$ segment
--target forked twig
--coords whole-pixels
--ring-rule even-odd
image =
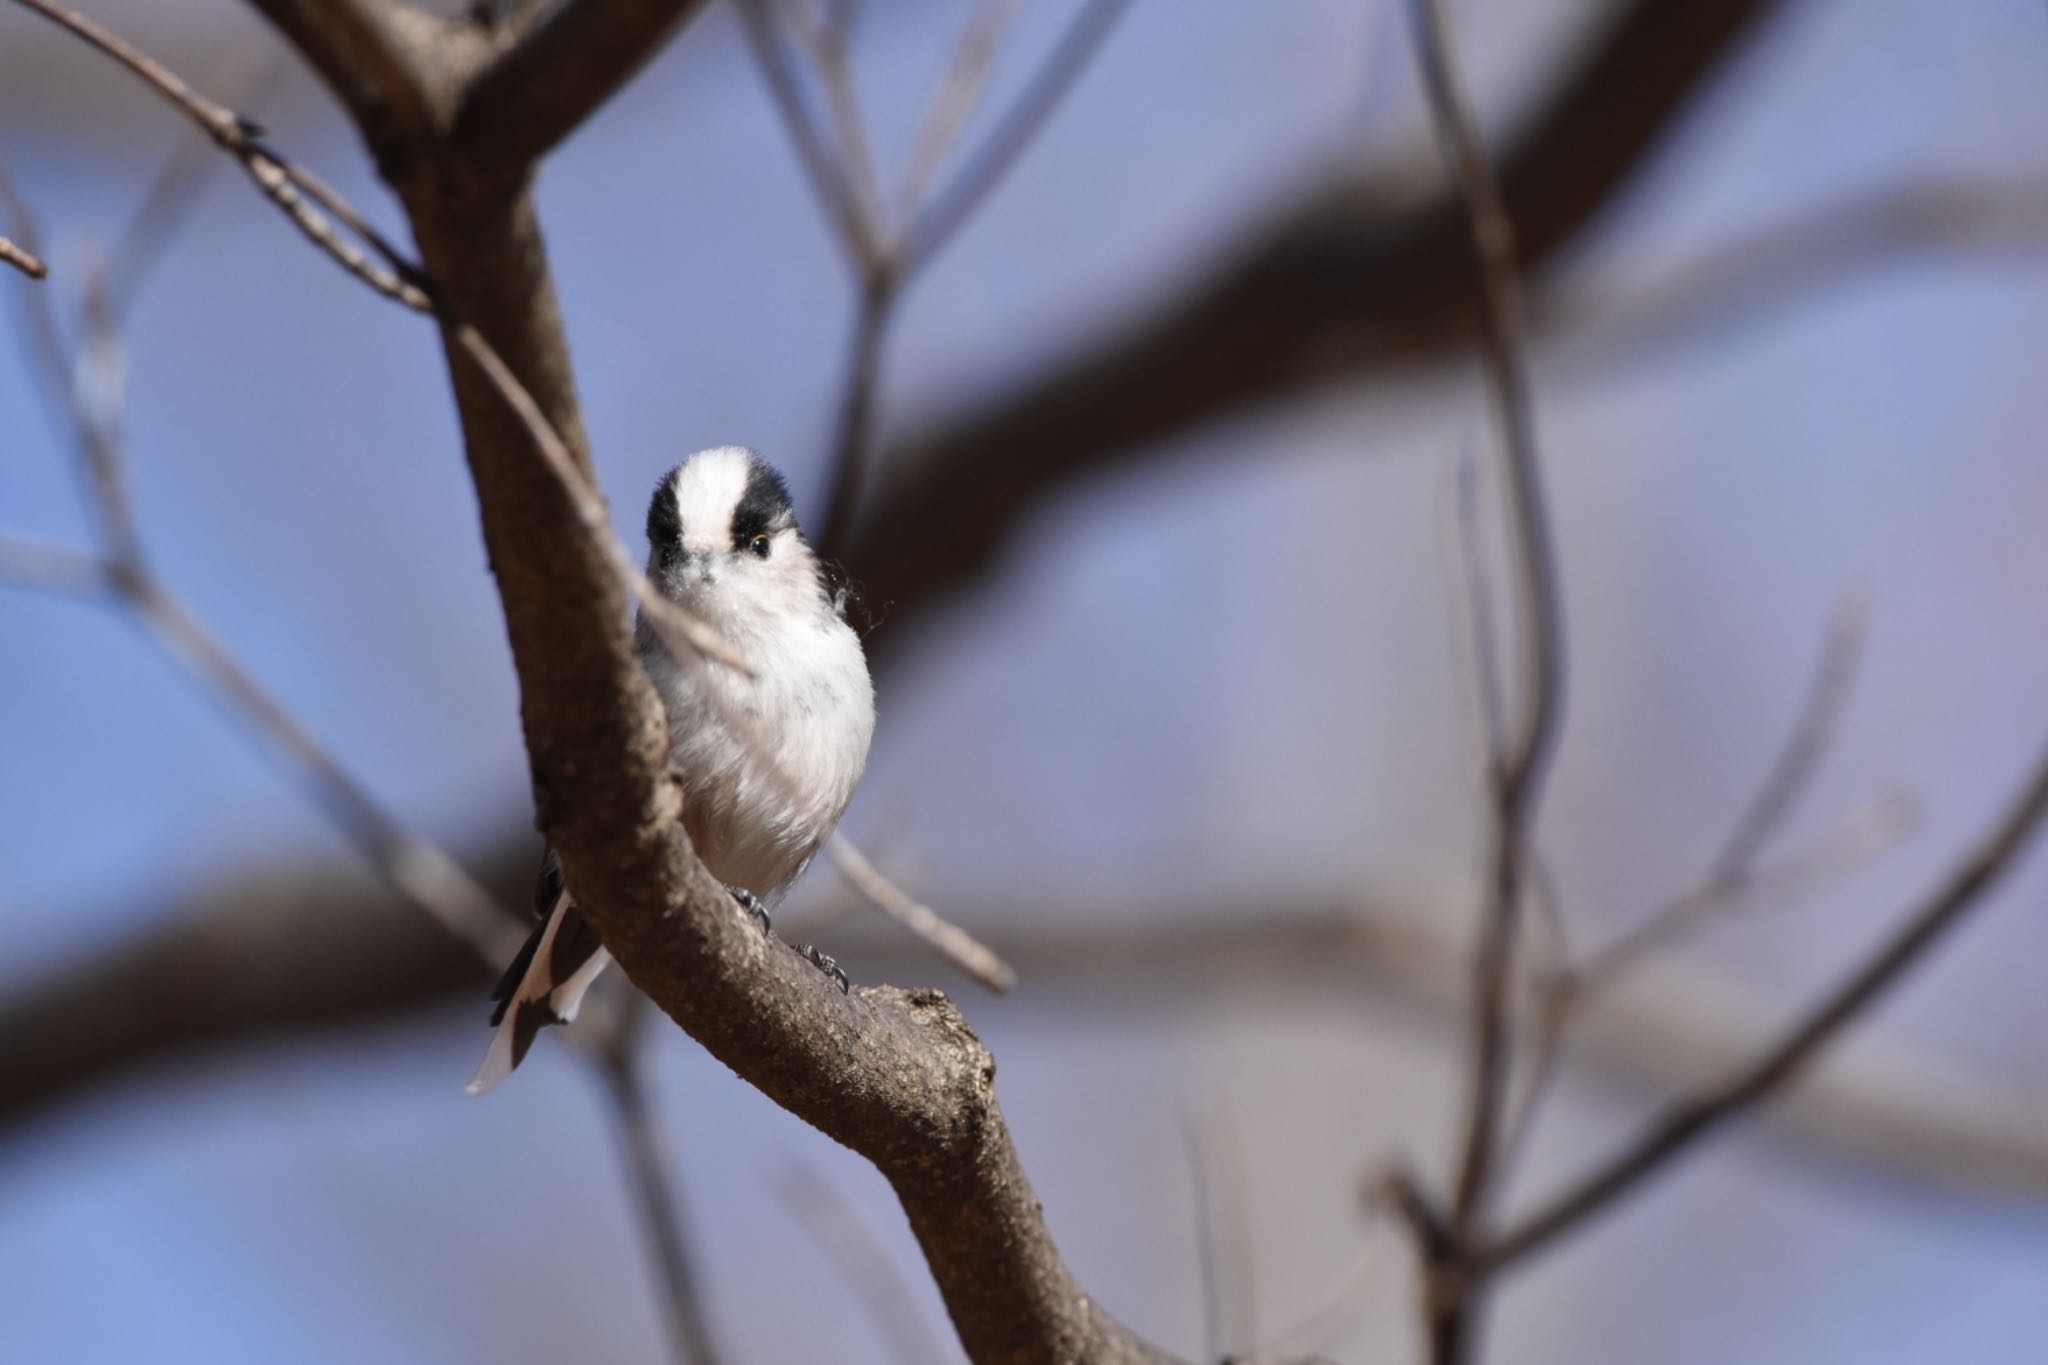
[[[1016,15],[1020,0],[983,0],[963,32],[941,84],[920,127],[898,196],[899,220],[909,222],[925,199],[930,183],[979,104],[1003,36]]]
[[[83,346],[75,357],[64,341],[52,298],[41,290],[24,300],[24,322],[54,410],[72,440],[107,547],[99,555],[9,538],[0,543],[0,575],[33,587],[70,592],[122,606],[286,770],[294,775],[395,891],[492,962],[516,947],[516,921],[448,855],[384,808],[287,708],[260,685],[157,574],[142,545],[127,484],[121,420],[125,382],[125,354],[105,281],[97,273],[89,280]],[[127,286],[131,296],[160,255],[167,232],[153,238],[132,231]],[[16,232],[31,242],[41,236],[34,219],[11,183],[0,172],[0,200]],[[143,209],[161,228],[166,222],[157,206]]]
[[[1480,143],[1436,0],[1413,0],[1411,11],[1423,81],[1447,165],[1462,194],[1481,281],[1480,334],[1491,399],[1501,434],[1511,515],[1516,583],[1526,637],[1522,713],[1502,750],[1492,756],[1494,839],[1490,885],[1474,967],[1474,1022],[1468,1109],[1451,1216],[1461,1231],[1479,1216],[1489,1189],[1512,1053],[1510,1036],[1516,931],[1524,893],[1525,859],[1538,799],[1563,716],[1564,665],[1562,604],[1536,445],[1530,389],[1523,352],[1524,309],[1515,260],[1513,231]]]
[[[1583,996],[1598,990],[1646,954],[1685,936],[1714,915],[1801,887],[1867,849],[1888,847],[1910,829],[1914,814],[1909,797],[1888,791],[1807,850],[1776,867],[1759,868],[1758,857],[1789,818],[1831,748],[1855,684],[1868,632],[1869,606],[1866,592],[1845,590],[1835,605],[1805,698],[1783,746],[1696,888],[1668,903],[1580,961],[1556,984],[1565,994]]]
[[[2037,759],[2023,789],[1985,840],[1863,965],[1794,1023],[1784,1035],[1725,1082],[1669,1106],[1633,1143],[1507,1231],[1472,1251],[1472,1263],[1486,1273],[1514,1264],[1588,1220],[1667,1165],[1721,1125],[1767,1099],[1795,1079],[1806,1064],[1907,974],[1961,919],[2003,881],[2048,818],[2048,754]]]
[[[821,19],[787,0],[741,0],[739,10],[762,73],[811,184],[834,227],[855,276],[858,302],[848,345],[829,458],[825,521],[816,543],[828,558],[842,557],[856,516],[872,445],[875,399],[888,330],[902,289],[957,230],[1021,154],[1107,35],[1129,0],[1087,0],[1053,53],[951,186],[925,202],[925,187],[982,91],[1011,0],[988,0],[963,32],[940,92],[927,114],[899,199],[900,221],[892,223],[882,200],[846,57],[842,13]],[[823,127],[813,112],[780,30],[793,27],[825,91],[829,114]]]

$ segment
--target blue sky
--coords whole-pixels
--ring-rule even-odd
[[[1602,314],[1732,235],[1871,188],[1965,174],[2042,178],[2048,22],[2036,5],[1800,0],[1705,104],[1572,266],[1599,310],[1535,361],[1573,634],[1572,714],[1542,830],[1577,928],[1594,940],[1696,876],[1791,720],[1829,604],[1853,581],[1873,602],[1868,667],[1793,847],[1889,782],[1910,787],[1925,813],[1911,844],[1792,913],[1735,923],[1690,949],[1683,966],[1742,984],[1772,1019],[1850,959],[1952,859],[2047,740],[2046,505],[2048,254],[1924,251],[1636,354],[1601,350]],[[1400,373],[1188,434],[1168,455],[1047,507],[999,580],[950,609],[887,682],[873,769],[848,820],[937,904],[973,916],[1261,918],[1342,901],[1456,915],[1472,885],[1474,746],[1444,534],[1454,452],[1488,439],[1474,371]],[[135,1084],[10,1133],[0,1151],[0,1283],[10,1285],[8,1356],[41,1362],[651,1359],[661,1338],[594,1082],[560,1045],[488,1104],[458,1093],[483,1037],[468,1009],[312,1046],[278,1046]],[[310,252],[225,164],[133,320],[131,417],[136,503],[165,578],[382,798],[458,850],[529,818],[513,686],[434,337]],[[1344,1361],[1411,1359],[1401,1258],[1350,1215],[1355,1174],[1390,1151],[1440,1152],[1456,1089],[1447,1030],[1397,1002],[1219,999],[1150,1012],[1030,993],[968,1008],[1002,1059],[1004,1105],[1080,1278],[1138,1328],[1183,1351],[1201,1345],[1182,1114],[1220,1104],[1243,1133],[1263,1322],[1278,1327],[1324,1301],[1361,1254],[1375,1267]],[[1429,151],[1395,16],[1387,4],[1138,2],[1040,143],[908,298],[884,387],[884,431],[960,406],[1128,313],[1340,155]],[[546,168],[540,195],[599,468],[630,538],[646,486],[689,448],[745,440],[814,495],[852,295],[838,258],[724,7],[716,7]],[[2048,1238],[2040,1207],[1935,1191],[1762,1130],[1733,1138],[1508,1292],[1495,1338],[1515,1361],[2034,1361],[2048,1337],[2036,1275]],[[347,851],[306,804],[128,624],[76,604],[0,590],[1,989],[103,948],[249,867]],[[670,1036],[658,1061],[724,1329],[748,1360],[885,1360],[878,1337],[774,1190],[792,1162],[818,1166],[868,1212],[942,1339],[943,1321],[881,1182]],[[56,240],[57,277],[112,231],[182,128],[117,77],[22,15],[0,13],[0,153]],[[1878,1023],[1885,1035],[2032,1094],[2048,1094],[2036,865]],[[59,538],[89,529],[11,335],[0,336],[0,527]],[[899,163],[958,6],[875,7],[859,56],[885,166]],[[1581,4],[1459,6],[1490,117],[1504,120]],[[270,39],[236,4],[213,0],[173,16],[132,3],[96,7],[202,80],[260,59]],[[1640,1114],[1647,1090],[1596,1073],[1573,1079],[1536,1154],[1531,1185],[1581,1166]],[[314,90],[290,81],[268,118],[280,143],[395,224],[355,145]],[[1069,5],[1033,3],[993,98],[1013,92]]]

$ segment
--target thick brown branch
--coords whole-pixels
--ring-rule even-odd
[[[117,950],[55,974],[0,1007],[0,1131],[12,1129],[79,1095],[169,1062],[187,1061],[216,1047],[354,1026],[448,999],[452,991],[480,992],[489,981],[473,952],[406,901],[322,867],[315,871],[253,877],[224,899],[167,915],[168,927],[145,935]],[[491,888],[513,902],[524,896],[534,860],[530,839],[515,862],[502,859]]]
[[[493,59],[470,83],[456,112],[450,138],[469,172],[518,178],[585,121],[659,51],[674,32],[703,8],[703,0],[569,0],[528,30],[515,33],[512,45]]]
[[[470,464],[521,686],[522,716],[541,821],[585,910],[632,981],[709,1051],[777,1102],[877,1164],[899,1192],[969,1354],[978,1362],[1151,1360],[1151,1353],[1079,1293],[1053,1246],[995,1104],[992,1061],[942,993],[875,988],[843,994],[795,953],[760,935],[690,851],[667,766],[665,718],[634,652],[623,589],[600,536],[584,525],[569,490],[534,448],[531,427],[449,328],[446,346]],[[464,178],[438,166],[399,188],[439,298],[492,345],[587,473],[588,460],[553,293],[529,200],[449,195]]]
[[[482,979],[473,957],[448,950],[446,936],[389,894],[318,865],[293,874],[253,877],[164,916],[182,926],[62,974],[0,1005],[0,1134],[89,1093],[214,1047],[259,1046],[314,1030],[379,1028],[402,1013],[477,1001]],[[1036,996],[1106,1022],[1136,1012],[1155,1023],[1207,1008],[1221,993],[1274,1009],[1370,994],[1444,1027],[1464,1016],[1464,950],[1441,929],[1445,916],[1339,906],[1264,907],[1260,923],[1197,929],[1161,906],[1104,905],[1093,919],[1103,929],[1024,929],[1011,907],[971,907],[970,921],[1012,924],[993,944],[1031,980]],[[2036,1097],[1901,1039],[1865,1036],[1838,1063],[1783,1097],[1771,1119],[1829,1155],[1867,1161],[1890,1174],[2036,1201],[2048,1199],[2048,1144],[2038,1134]],[[1619,987],[1574,1024],[1572,1058],[1663,1094],[1712,1084],[1750,1056],[1756,1018],[1772,1003],[1730,979],[1665,968],[1639,989]],[[881,979],[925,970],[928,949],[877,925],[833,944]],[[537,850],[531,836],[469,858],[496,892],[510,899],[528,890]],[[97,1019],[89,1033],[43,1029],[38,1019]],[[261,963],[261,971],[222,974],[235,963]],[[327,930],[348,932],[339,952]]]
[[[400,0],[249,0],[308,62],[354,117],[367,142],[380,157],[430,127],[439,76],[434,73],[444,31],[444,23]]]
[[[782,943],[762,937],[690,849],[667,759],[666,721],[636,654],[608,529],[588,516],[589,459],[558,312],[531,201],[522,186],[508,191],[442,139],[420,136],[378,162],[405,205],[425,264],[421,275],[373,237],[400,286],[384,291],[414,306],[430,297],[438,315],[487,543],[521,685],[522,715],[539,815],[580,903],[629,977],[701,1044],[765,1094],[876,1164],[897,1189],[967,1350],[977,1362],[1164,1360],[1081,1295],[1055,1249],[994,1100],[994,1063],[942,992],[876,988],[844,993]],[[362,220],[326,188],[248,143],[248,130],[145,56],[92,24],[41,0],[22,0],[113,55],[215,135],[289,212],[309,194],[346,224]]]

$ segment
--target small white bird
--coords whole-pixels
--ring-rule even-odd
[[[781,475],[749,449],[728,445],[697,452],[668,473],[656,489],[647,514],[648,578],[665,596],[708,624],[747,659],[753,678],[712,660],[674,657],[644,616],[636,625],[637,650],[667,710],[670,766],[683,783],[684,826],[700,859],[766,927],[768,906],[800,875],[845,808],[866,761],[875,721],[872,685],[858,636],[845,620],[846,590],[836,570],[819,560],[797,526]],[[573,902],[550,850],[534,898],[542,920],[495,988],[494,1037],[468,1089],[474,1095],[490,1090],[521,1062],[541,1028],[573,1019],[588,988],[611,958]],[[806,948],[807,955],[845,982],[830,961]]]

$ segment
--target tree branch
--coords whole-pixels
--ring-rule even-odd
[[[0,263],[9,266],[34,280],[40,281],[47,276],[47,267],[39,257],[3,236],[0,236]]]
[[[2039,759],[2023,790],[1982,845],[1861,969],[1854,973],[1791,1028],[1784,1038],[1724,1083],[1671,1107],[1622,1153],[1473,1254],[1475,1263],[1490,1270],[1507,1267],[1584,1223],[1689,1150],[1705,1136],[1791,1084],[1805,1065],[1904,977],[1971,910],[2006,877],[2048,817],[2048,755]]]
[[[442,20],[415,9],[404,0],[249,0],[310,64],[353,117],[370,148],[381,160],[430,128],[439,91],[446,88],[446,75],[438,70],[448,26]]]
[[[1412,15],[1423,82],[1448,165],[1465,203],[1469,230],[1479,263],[1480,333],[1488,383],[1500,433],[1511,508],[1516,579],[1526,636],[1522,715],[1506,747],[1490,756],[1493,814],[1492,877],[1474,962],[1473,1005],[1474,1020],[1467,1118],[1452,1211],[1452,1231],[1461,1236],[1480,1216],[1488,1193],[1509,1078],[1514,950],[1537,801],[1563,718],[1564,661],[1561,595],[1537,454],[1531,396],[1523,349],[1524,305],[1517,271],[1515,235],[1478,137],[1438,0],[1413,0]]]
[[[476,172],[457,145],[423,137],[378,163],[405,206],[425,264],[420,273],[372,236],[400,283],[392,298],[430,298],[438,318],[485,534],[521,687],[523,724],[540,820],[584,909],[627,976],[715,1056],[784,1107],[875,1163],[898,1193],[969,1355],[981,1365],[1084,1359],[1108,1364],[1165,1360],[1080,1293],[1053,1245],[994,1098],[994,1063],[942,992],[881,987],[842,992],[788,946],[762,936],[691,851],[667,757],[666,719],[636,653],[608,528],[587,516],[590,462],[553,289],[529,195]],[[268,165],[288,190],[317,184],[250,148],[245,127],[217,117],[172,74],[97,27],[39,0],[24,0],[116,57],[208,128],[253,171]],[[362,220],[322,186],[314,197],[345,223]],[[264,186],[289,212],[295,201]]]
[[[464,92],[455,113],[450,136],[455,154],[473,173],[517,179],[580,126],[658,52],[676,30],[703,9],[703,0],[567,0],[529,29],[515,34],[513,43],[484,66]]]
[[[1403,174],[1349,172],[1245,236],[1222,262],[1129,330],[1072,350],[1004,395],[938,426],[878,462],[877,490],[845,558],[876,604],[937,601],[981,572],[1000,555],[1024,508],[1079,480],[1133,461],[1179,431],[1225,412],[1373,368],[1442,354],[1472,337],[1475,261],[1458,197],[1447,192],[1405,208]],[[1551,259],[1624,189],[1683,111],[1783,0],[1626,0],[1580,59],[1561,72],[1500,158],[1501,195],[1527,269]],[[900,629],[874,641],[884,652],[906,636]]]

